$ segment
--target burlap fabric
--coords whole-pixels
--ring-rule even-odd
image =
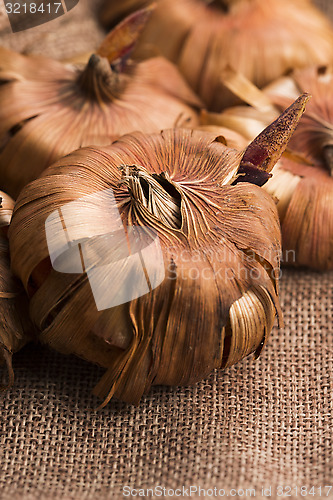
[[[12,34],[8,19],[5,13],[5,6],[6,0],[0,0],[0,43],[8,48],[27,53],[46,54],[52,57],[60,59],[74,57],[82,53],[90,52],[93,48],[99,44],[105,35],[103,30],[96,21],[96,11],[102,0],[80,0],[77,7],[63,16],[49,23],[40,26],[29,30]]]
[[[143,494],[150,498],[159,496],[189,498],[207,498],[216,495],[240,498],[264,498],[263,491],[272,498],[333,498],[333,273],[318,274],[310,272],[289,270],[282,273],[281,296],[285,325],[280,331],[274,329],[266,348],[258,360],[247,359],[224,372],[215,372],[206,380],[193,387],[179,388],[154,388],[136,408],[114,401],[102,411],[94,412],[97,402],[89,393],[102,373],[100,369],[73,357],[65,357],[41,347],[28,346],[15,357],[16,385],[11,391],[1,396],[0,475],[0,500],[99,499],[118,499]],[[333,2],[327,0],[322,6],[332,7]],[[59,25],[68,21],[58,20]]]

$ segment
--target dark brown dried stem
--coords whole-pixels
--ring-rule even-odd
[[[94,54],[90,58],[88,63],[83,72],[79,76],[77,83],[78,87],[84,92],[87,97],[100,103],[104,101],[110,102],[119,95],[120,87],[119,76],[111,67],[107,59]]]
[[[154,8],[154,3],[153,5],[137,11],[127,17],[109,33],[98,49],[96,54],[92,55],[86,67],[79,77],[77,81],[78,86],[91,98],[99,102],[112,100],[120,94],[120,82],[119,75],[124,69],[127,60],[135,47],[139,37]]]

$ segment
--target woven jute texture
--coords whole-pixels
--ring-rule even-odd
[[[280,330],[275,328],[259,360],[248,359],[223,372],[215,372],[207,379],[193,387],[179,388],[155,387],[136,407],[113,401],[102,411],[94,411],[99,402],[91,396],[91,391],[102,374],[102,370],[79,359],[60,355],[44,347],[30,345],[15,356],[14,363],[16,382],[12,391],[0,395],[0,500],[64,500],[133,498],[144,493],[145,497],[194,498],[251,497],[264,498],[263,491],[272,498],[310,499],[333,498],[333,273],[318,274],[306,271],[283,270],[281,284],[281,297],[285,326]],[[38,29],[12,36],[6,26],[1,33],[1,42],[13,48],[51,53],[56,57],[68,57],[90,49],[91,44],[99,42],[103,34],[94,21],[93,12],[98,2],[87,3],[82,0],[81,9]],[[317,3],[333,13],[333,0],[322,0]]]
[[[0,43],[8,48],[26,53],[43,54],[59,59],[65,59],[74,57],[83,53],[90,52],[92,48],[97,47],[105,35],[103,30],[96,21],[96,11],[102,0],[80,0],[77,7],[63,16],[51,22],[29,30],[12,34],[8,19],[5,13],[5,6],[6,0],[0,0]]]
[[[285,271],[280,285],[286,327],[280,331],[274,330],[267,347],[257,362],[250,358],[223,372],[215,372],[206,380],[193,387],[181,388],[154,388],[136,408],[114,401],[102,411],[94,412],[97,402],[89,393],[103,371],[80,360],[59,355],[44,348],[27,347],[15,357],[16,387],[2,397],[0,450],[1,464],[0,479],[1,499],[123,499],[124,488],[153,488],[159,486],[175,490],[183,487],[219,488],[232,495],[237,490],[255,489],[257,497],[261,498],[261,487],[272,487],[272,498],[276,498],[281,486],[317,488],[333,485],[332,419],[333,401],[333,273],[319,274],[307,272]]]

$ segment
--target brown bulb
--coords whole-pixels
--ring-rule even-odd
[[[149,133],[177,125],[194,126],[198,123],[196,110],[201,103],[183,80],[178,71],[171,63],[161,57],[135,64],[128,59],[142,28],[150,12],[149,8],[134,14],[124,21],[109,34],[96,53],[92,55],[85,67],[78,67],[42,57],[20,55],[0,48],[0,175],[2,188],[15,198],[26,184],[40,175],[42,171],[60,157],[82,146],[110,144],[113,140],[125,133],[138,130]]]
[[[42,342],[63,353],[74,353],[105,368],[106,372],[94,391],[106,402],[114,395],[125,401],[136,402],[154,384],[176,385],[193,383],[206,376],[215,368],[225,368],[252,353],[259,354],[272,328],[276,314],[280,316],[278,294],[280,231],[276,207],[270,196],[259,186],[266,181],[270,171],[284,150],[304,108],[307,97],[302,96],[242,152],[227,147],[222,138],[214,133],[177,128],[150,135],[139,133],[125,135],[110,146],[82,148],[59,160],[23,190],[17,202],[9,233],[13,269],[30,295],[30,313]]]
[[[14,380],[14,374],[12,366],[12,358],[13,354],[22,348],[32,337],[33,330],[29,319],[28,308],[28,300],[23,288],[18,279],[13,276],[10,266],[9,246],[7,236],[8,227],[11,219],[14,203],[12,199],[5,193],[0,191],[0,299],[0,365],[6,364],[8,375],[6,383],[0,380],[0,390],[6,389],[12,385]]]
[[[228,66],[240,72],[259,87],[263,87],[289,70],[314,64],[327,64],[333,60],[333,30],[327,18],[308,0],[157,0],[155,10],[141,36],[136,51],[136,57],[145,57],[150,54],[161,54],[176,63],[183,75],[210,110],[219,111],[227,106],[237,103],[235,97],[221,84],[221,74]],[[100,16],[101,21],[107,25],[134,8],[144,4],[143,0],[119,2],[112,0],[105,0]]]
[[[283,264],[306,267],[321,271],[333,269],[333,156],[333,75],[331,67],[313,67],[301,70],[296,70],[290,75],[277,80],[265,88],[263,93],[253,88],[249,82],[245,82],[239,75],[229,75],[224,82],[251,105],[232,107],[220,113],[206,113],[202,115],[202,123],[230,128],[250,140],[287,106],[300,93],[306,90],[312,97],[302,118],[290,141],[287,152],[273,170],[273,175],[264,188],[276,199],[281,223],[283,248]]]

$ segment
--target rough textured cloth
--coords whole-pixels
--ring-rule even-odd
[[[272,486],[272,494],[279,486],[316,487],[333,485],[332,423],[333,395],[333,273],[320,274],[285,270],[281,284],[281,295],[286,328],[273,331],[267,346],[257,362],[250,358],[223,372],[215,372],[206,380],[193,387],[179,388],[154,388],[136,408],[114,401],[102,411],[94,412],[97,402],[89,393],[103,371],[74,357],[64,357],[45,348],[27,347],[15,357],[16,386],[2,397],[0,451],[0,499],[122,499],[123,487],[148,488],[159,486],[175,489],[190,485],[226,490],[256,488],[256,497],[261,498],[261,488]]]
[[[65,59],[74,57],[83,53],[90,52],[93,47],[97,47],[105,35],[104,30],[100,27],[96,21],[96,11],[102,0],[80,0],[79,4],[74,9],[63,16],[51,22],[32,29],[12,34],[9,21],[5,13],[5,6],[6,0],[0,0],[0,44],[9,48],[26,53],[43,54],[59,59]]]
[[[284,270],[281,283],[281,296],[285,325],[280,331],[274,330],[259,360],[247,359],[226,371],[213,373],[209,378],[193,387],[179,388],[156,387],[136,408],[114,401],[101,411],[93,411],[98,403],[91,395],[91,390],[104,371],[77,358],[63,356],[43,347],[28,346],[13,359],[17,382],[11,391],[1,395],[0,430],[0,500],[69,499],[120,499],[129,489],[165,487],[170,498],[173,492],[186,499],[190,486],[207,489],[205,499],[217,487],[217,493],[233,496],[263,498],[262,487],[271,488],[271,498],[282,498],[281,492],[293,499],[306,498],[310,499],[333,498],[333,273],[320,274],[304,271]],[[192,498],[204,498],[203,491],[195,493],[192,489]],[[333,7],[333,1],[320,1],[322,6]],[[100,30],[95,26],[96,40],[101,36]],[[19,44],[25,45],[23,32]],[[2,35],[7,42],[12,35]],[[68,21],[62,19],[54,22],[61,24]]]

